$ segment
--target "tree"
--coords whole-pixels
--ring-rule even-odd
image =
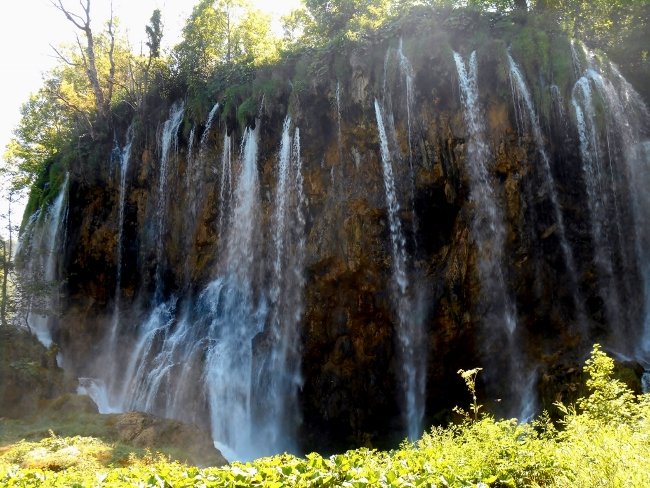
[[[308,37],[308,36],[316,31],[313,17],[309,13],[303,6],[302,8],[294,9],[286,15],[282,17],[282,21],[284,36],[284,45],[294,45],[301,41],[305,44],[310,45],[315,45],[315,40]]]
[[[233,61],[240,62],[248,62],[254,64],[258,64],[270,62],[276,59],[278,55],[280,42],[273,34],[271,23],[271,16],[258,9],[247,9],[242,19],[233,30],[232,39],[232,48],[231,57]]]
[[[21,106],[21,118],[6,149],[4,156],[7,166],[4,170],[4,175],[9,177],[15,188],[25,189],[31,186],[43,169],[47,161],[55,155],[61,147],[71,140],[73,130],[76,124],[85,124],[86,114],[79,109],[74,109],[62,102],[60,92],[62,81],[53,76],[45,80],[43,87],[37,92],[31,95],[27,102]]]
[[[161,42],[163,35],[163,27],[161,19],[161,13],[159,9],[155,9],[151,15],[150,22],[145,28],[148,39],[146,44],[149,49],[149,60],[155,59],[160,57],[160,52]]]
[[[191,86],[205,81],[221,65],[230,65],[238,63],[249,64],[256,64],[275,59],[279,50],[279,40],[273,36],[270,16],[259,10],[251,9],[248,0],[202,0],[194,8],[183,29],[183,40],[173,50],[173,56],[177,70],[185,76]]]
[[[313,26],[317,29],[316,36],[326,40],[342,35],[356,34],[365,30],[376,28],[387,19],[393,10],[393,2],[386,0],[333,0],[329,1],[319,0],[304,0],[305,8],[314,20]]]
[[[468,5],[487,11],[491,10],[499,12],[508,12],[513,10],[524,11],[528,10],[527,0],[469,0]]]
[[[233,48],[232,42],[235,19],[240,13],[242,2],[235,0],[201,0],[194,8],[183,29],[183,40],[174,49],[173,55],[179,71],[187,75],[190,81],[205,78],[220,63],[227,63],[231,61]]]
[[[2,277],[0,284],[0,325],[6,327],[10,325],[16,311],[18,281],[15,274],[14,251],[14,242],[19,230],[14,217],[15,206],[23,198],[26,187],[21,179],[16,177],[14,168],[6,163],[0,170],[0,175],[2,179],[3,211],[0,217],[2,224],[2,234],[0,238],[0,270]]]
[[[108,115],[112,98],[115,73],[114,51],[115,45],[115,36],[112,3],[110,19],[107,25],[107,32],[109,40],[108,57],[110,65],[108,78],[105,89],[101,86],[97,66],[97,58],[95,44],[95,37],[91,27],[90,0],[79,0],[83,13],[80,15],[66,8],[63,4],[63,0],[51,0],[52,5],[63,13],[68,21],[84,34],[86,42],[85,48],[77,35],[77,43],[86,75],[91,86],[95,100],[95,107],[101,119]],[[72,64],[69,60],[60,54],[58,50],[54,49],[57,54],[65,63]]]

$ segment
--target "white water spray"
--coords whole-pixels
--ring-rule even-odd
[[[177,151],[178,141],[178,130],[183,119],[184,109],[184,104],[179,102],[175,102],[170,109],[169,119],[164,123],[160,143],[160,161],[156,216],[157,220],[156,233],[156,265],[155,278],[156,300],[160,300],[162,293],[162,269],[166,228],[167,202],[167,190],[168,168],[171,150]]]
[[[21,238],[21,242],[17,251],[23,254],[24,268],[21,273],[21,279],[28,282],[36,289],[45,291],[34,292],[29,298],[27,322],[32,332],[45,347],[49,347],[52,343],[52,321],[59,311],[59,267],[62,245],[64,237],[64,225],[67,206],[69,177],[67,173],[58,195],[44,213],[40,212],[35,213]]]
[[[374,105],[380,141],[380,147],[385,195],[388,211],[388,217],[392,247],[394,298],[398,318],[397,337],[402,365],[401,372],[404,383],[403,392],[405,399],[405,413],[408,438],[414,440],[422,434],[426,380],[424,342],[421,317],[413,310],[414,303],[409,296],[409,284],[405,241],[399,216],[400,206],[397,198],[393,174],[393,165],[381,108],[376,98]]]

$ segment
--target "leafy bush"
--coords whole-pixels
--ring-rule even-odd
[[[249,463],[234,463],[227,467],[201,469],[166,460],[159,455],[131,456],[119,466],[111,465],[111,446],[90,438],[63,438],[52,436],[37,443],[20,442],[0,452],[0,485],[11,487],[66,486],[215,487],[363,487],[368,486],[401,487],[437,486],[450,487],[566,486],[581,487],[604,486],[650,486],[650,396],[636,396],[621,382],[613,378],[614,362],[596,345],[584,369],[591,394],[577,402],[577,406],[557,405],[564,415],[560,429],[556,428],[545,413],[531,424],[520,424],[515,420],[497,420],[488,415],[479,415],[479,406],[472,390],[478,370],[460,371],[472,394],[471,414],[466,414],[460,424],[433,428],[415,443],[403,442],[398,449],[386,452],[362,448],[325,458],[315,452],[302,458],[287,454],[259,459]]]

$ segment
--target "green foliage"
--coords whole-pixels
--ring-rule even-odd
[[[550,57],[551,73],[551,81],[558,86],[562,92],[566,93],[570,92],[573,80],[573,68],[571,56],[571,50],[569,42],[565,37],[555,36],[550,40],[551,44],[550,50],[554,54]]]
[[[623,382],[613,377],[614,371],[614,361],[603,352],[601,346],[596,344],[593,349],[591,357],[586,361],[585,372],[590,376],[585,383],[592,393],[587,397],[582,399],[578,402],[578,406],[589,419],[605,422],[632,421],[636,414],[634,402],[634,394]]]
[[[129,456],[116,463],[112,445],[87,437],[64,438],[51,435],[37,443],[22,441],[0,451],[0,485],[12,487],[61,486],[224,487],[413,487],[417,486],[478,487],[554,486],[558,487],[627,486],[649,486],[650,443],[647,438],[650,427],[650,400],[649,396],[634,397],[624,385],[613,378],[613,361],[596,345],[585,367],[591,395],[578,402],[580,413],[570,406],[558,405],[564,413],[563,429],[556,429],[545,413],[532,424],[520,424],[515,420],[497,420],[487,415],[466,418],[461,424],[433,428],[415,443],[403,442],[398,449],[386,452],[363,448],[328,457],[313,453],[301,458],[287,454],[264,458],[247,463],[233,463],[227,467],[201,469],[166,460],[160,456],[143,453]],[[471,393],[479,368],[460,372]],[[477,400],[472,393],[474,411],[478,412]]]
[[[32,176],[33,180],[29,189],[29,194],[21,225],[21,232],[24,227],[31,216],[40,208],[44,208],[54,200],[58,194],[65,178],[65,165],[60,156],[56,155],[51,157],[42,163],[43,168],[39,172]]]
[[[236,117],[240,128],[246,127],[255,117],[257,113],[258,109],[258,103],[256,99],[252,97],[248,97],[237,107]]]
[[[217,69],[225,64],[263,64],[277,59],[280,45],[279,39],[275,38],[271,29],[271,17],[259,10],[251,8],[246,0],[202,0],[195,7],[183,30],[183,40],[174,48],[173,57],[177,70],[186,80],[190,87],[198,85],[208,79]]]
[[[149,55],[150,59],[160,57],[160,46],[163,35],[162,28],[161,13],[159,9],[155,9],[152,14],[149,24],[145,28],[148,40],[146,44],[149,49],[150,54]]]
[[[466,385],[472,397],[472,402],[470,405],[470,409],[473,414],[474,420],[478,420],[479,411],[481,407],[478,403],[476,392],[476,377],[483,368],[474,368],[470,370],[465,370],[461,369],[457,372],[462,378]],[[462,413],[462,410],[457,410]]]
[[[423,4],[432,4],[437,2],[424,2],[413,0],[392,1],[388,0],[337,0],[333,1],[311,0],[304,0],[305,8],[285,18],[285,38],[291,40],[296,38],[296,32],[302,32],[303,36],[300,40],[316,46],[332,43],[336,45],[341,39],[356,40],[371,37],[375,34],[377,30],[404,14],[411,8]]]
[[[14,169],[13,185],[17,190],[27,188],[33,184],[45,166],[47,161],[52,159],[62,146],[70,141],[72,134],[72,124],[71,113],[61,106],[51,94],[53,80],[48,80],[43,88],[36,93],[31,95],[28,101],[21,107],[21,118],[18,125],[14,131],[14,136],[7,146],[5,157],[8,166]]]

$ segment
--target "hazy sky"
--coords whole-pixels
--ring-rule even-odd
[[[0,158],[11,136],[11,132],[19,120],[19,109],[31,93],[40,87],[43,72],[52,67],[55,62],[50,44],[55,45],[74,41],[75,29],[48,0],[0,0]],[[196,2],[192,0],[113,0],[113,12],[120,20],[120,30],[127,33],[134,49],[138,50],[146,37],[144,29],[154,9],[161,8],[164,27],[163,47],[168,47],[176,42],[183,24]],[[298,5],[300,0],[253,0],[254,4],[278,17]],[[91,26],[96,31],[101,30],[108,17],[110,0],[91,0]],[[64,5],[74,8],[79,6],[79,0],[64,0]]]

